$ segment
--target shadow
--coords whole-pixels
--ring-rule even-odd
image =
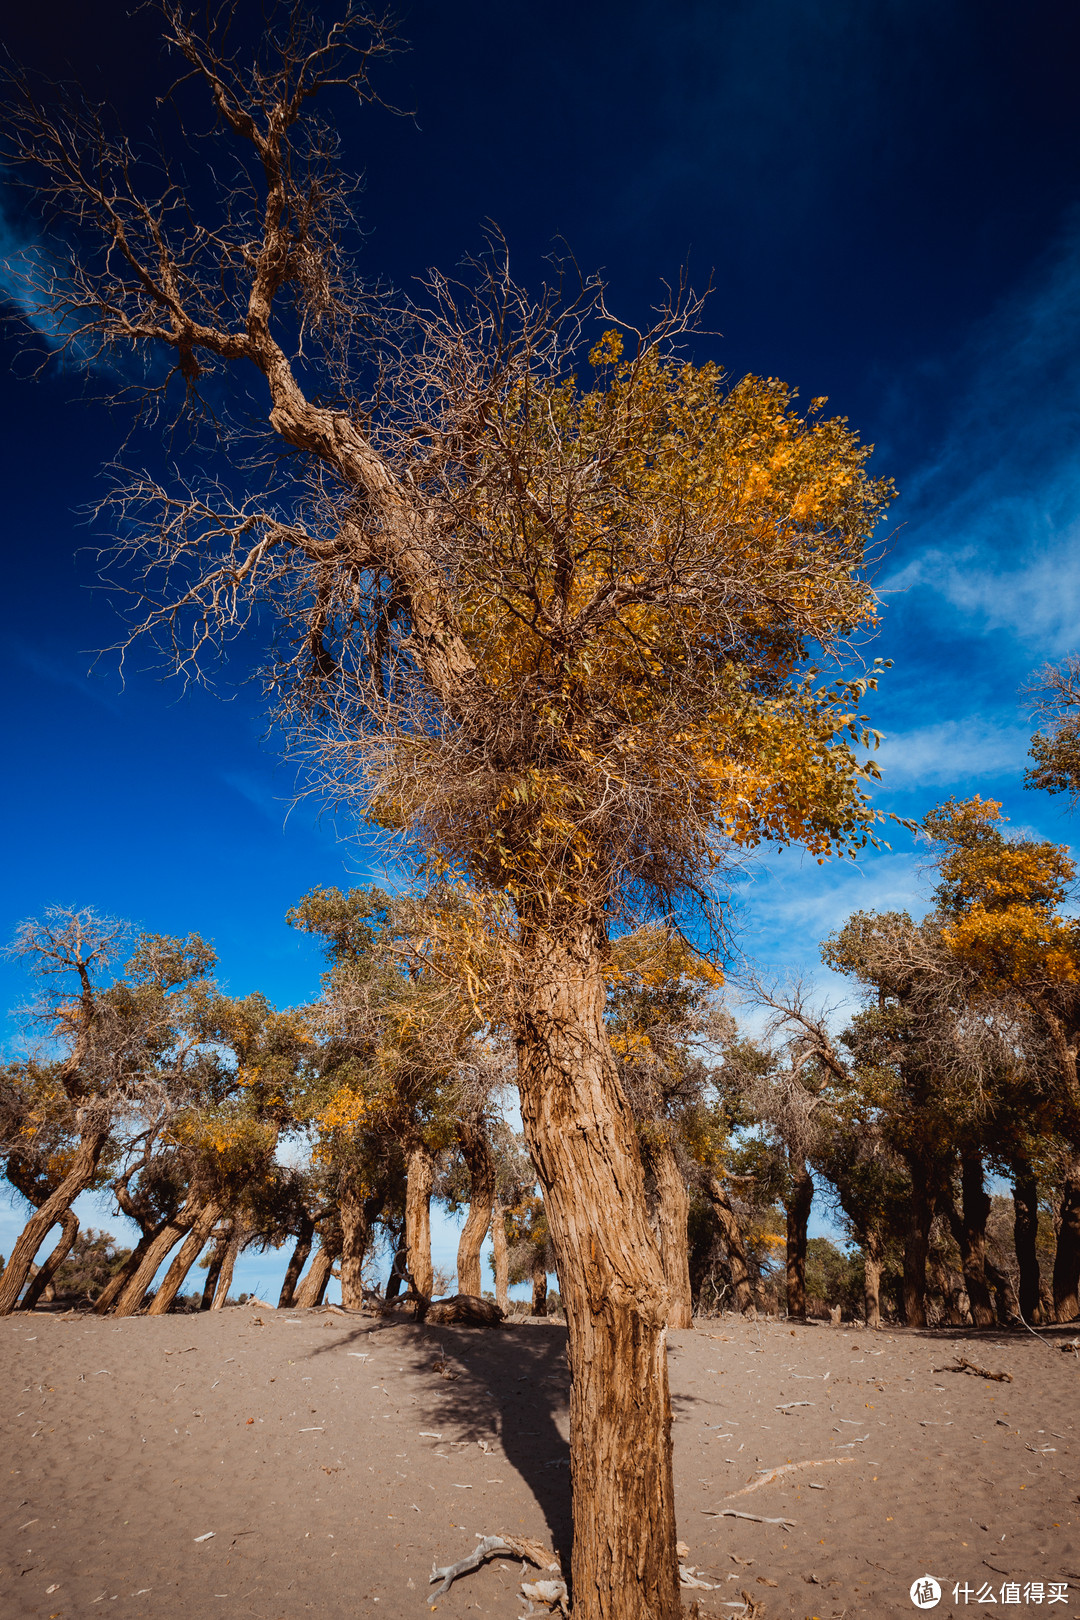
[[[564,1571],[571,1569],[572,1529],[568,1434],[570,1374],[566,1356],[567,1332],[563,1324],[529,1326],[509,1324],[491,1330],[358,1314],[349,1318],[333,1318],[338,1331],[309,1353],[313,1359],[345,1349],[363,1340],[375,1348],[381,1336],[395,1332],[395,1354],[411,1352],[415,1370],[430,1379],[430,1397],[419,1391],[415,1413],[422,1422],[442,1430],[444,1446],[453,1440],[474,1443],[495,1436],[510,1464],[530,1488],[544,1516],[552,1548],[559,1554]],[[515,1529],[511,1524],[495,1523],[481,1527],[489,1534]],[[452,1406],[448,1412],[447,1394],[452,1391]]]

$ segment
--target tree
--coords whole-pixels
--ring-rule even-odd
[[[210,485],[181,491],[140,476],[119,496],[128,533],[143,518],[152,572],[144,628],[160,630],[184,670],[265,606],[278,634],[267,678],[275,707],[328,789],[400,831],[429,865],[509,901],[514,922],[513,1027],[525,1129],[544,1193],[568,1321],[572,1367],[573,1591],[579,1619],[666,1620],[680,1612],[664,1337],[668,1294],[647,1211],[640,1148],[605,1027],[604,963],[612,928],[689,905],[707,909],[734,846],[797,840],[819,857],[864,844],[870,823],[859,708],[868,680],[821,680],[807,655],[811,646],[836,670],[852,635],[875,619],[865,548],[890,491],[865,475],[867,452],[843,420],[798,415],[782,383],[749,377],[730,387],[714,365],[692,366],[673,352],[699,306],[684,296],[627,350],[614,330],[590,348],[594,382],[578,382],[589,320],[604,309],[598,286],[570,302],[524,294],[496,256],[464,292],[437,276],[414,305],[377,303],[343,256],[349,223],[329,129],[314,116],[315,93],[340,89],[370,103],[369,64],[393,44],[386,27],[353,11],[323,33],[298,9],[247,66],[167,3],[165,38],[209,97],[240,167],[214,201],[215,148],[199,186],[153,164],[82,113],[27,97],[9,118],[15,150],[78,230],[74,272],[64,284],[31,270],[25,302],[46,305],[70,352],[137,351],[169,362],[190,419],[240,370],[263,381],[267,451],[238,503]],[[229,418],[218,408],[200,418],[210,432]]]

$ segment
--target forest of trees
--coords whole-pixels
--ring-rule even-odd
[[[770,377],[737,379],[687,357],[703,304],[680,280],[645,331],[612,316],[603,284],[566,265],[536,294],[514,280],[500,239],[452,278],[431,270],[408,296],[358,270],[357,154],[342,151],[334,108],[377,107],[379,63],[400,45],[391,22],[350,5],[206,14],[163,0],[164,116],[154,131],[128,130],[73,88],[10,79],[4,154],[53,232],[22,262],[16,296],[34,359],[103,377],[134,415],[98,517],[113,538],[120,598],[134,609],[120,655],[155,641],[175,674],[199,680],[214,657],[253,658],[274,733],[302,770],[302,789],[382,829],[406,877],[402,895],[315,890],[291,918],[326,944],[322,996],[289,1012],[217,987],[213,952],[198,938],[137,937],[87,912],[53,912],[24,928],[17,945],[43,986],[35,1043],[4,1071],[0,1126],[10,1181],[33,1210],[0,1278],[0,1312],[26,1306],[77,1274],[101,1311],[138,1311],[167,1259],[149,1310],[167,1312],[208,1249],[205,1304],[224,1303],[241,1246],[292,1244],[284,1300],[316,1302],[336,1266],[346,1307],[359,1306],[375,1253],[393,1254],[391,1285],[421,1310],[431,1294],[430,1200],[468,1208],[456,1269],[462,1294],[481,1292],[480,1243],[492,1225],[499,1301],[511,1275],[532,1278],[538,1307],[552,1269],[569,1331],[574,1614],[585,1620],[672,1620],[680,1613],[665,1334],[700,1305],[807,1312],[809,1286],[876,1319],[1067,1319],[1076,1313],[1080,1238],[1077,939],[1063,908],[1073,871],[1063,849],[1005,836],[994,804],[944,804],[926,819],[939,879],[930,917],[860,913],[822,945],[859,1007],[835,1032],[802,989],[748,977],[737,1000],[720,982],[730,875],[761,844],[854,856],[880,833],[872,736],[862,709],[877,680],[858,647],[876,628],[875,531],[894,492],[847,421]],[[1045,688],[1051,718],[1035,744],[1040,785],[1072,791],[1070,666]],[[130,1256],[79,1236],[71,1202],[97,1187],[141,1230]],[[806,1241],[815,1185],[858,1245],[859,1261]],[[1011,1246],[987,1182],[996,1174],[1014,1187]],[[515,1086],[523,1140],[501,1123],[500,1101]],[[35,1274],[38,1246],[59,1225],[60,1242]]]

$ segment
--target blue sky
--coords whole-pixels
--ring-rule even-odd
[[[605,268],[615,309],[639,320],[683,262],[715,288],[697,358],[784,378],[852,420],[900,488],[878,577],[885,618],[869,654],[894,661],[868,712],[883,733],[881,807],[916,818],[947,794],[999,797],[1014,825],[1068,843],[1074,827],[1060,802],[1022,789],[1029,726],[1017,690],[1038,665],[1075,648],[1080,588],[1080,116],[1080,26],[1073,5],[1036,0],[1022,8],[990,0],[744,0],[740,3],[432,4],[408,6],[402,25],[414,48],[389,69],[385,89],[414,119],[367,110],[341,126],[348,161],[367,170],[365,268],[403,283],[430,263],[451,268],[493,218],[507,234],[519,277],[538,280],[544,255],[560,234],[585,269]],[[295,1004],[317,989],[318,953],[284,926],[285,910],[312,885],[365,880],[373,852],[351,829],[290,805],[291,772],[277,760],[250,688],[181,692],[136,666],[122,687],[107,658],[89,675],[90,651],[115,639],[117,620],[95,581],[94,533],[80,517],[123,430],[123,418],[79,399],[81,381],[70,369],[30,382],[12,344],[0,380],[5,465],[3,647],[6,789],[0,800],[7,873],[0,899],[0,933],[54,901],[94,905],[160,931],[199,930],[215,941],[229,986]],[[834,1000],[844,995],[818,965],[817,942],[857,906],[925,906],[920,854],[899,829],[892,847],[850,867],[761,852],[737,899],[739,940],[767,968],[810,972]],[[128,120],[142,117],[159,75],[150,14],[103,2],[24,10],[2,29],[15,56],[113,97]],[[25,198],[0,190],[4,243],[33,252],[36,226]],[[0,1006],[24,1000],[26,984],[12,963],[0,965]]]

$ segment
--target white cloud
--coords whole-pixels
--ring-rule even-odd
[[[887,734],[874,758],[881,770],[885,788],[949,787],[957,790],[966,782],[1005,773],[1018,777],[1023,769],[1030,738],[1028,728],[975,716],[932,723],[904,733]]]

